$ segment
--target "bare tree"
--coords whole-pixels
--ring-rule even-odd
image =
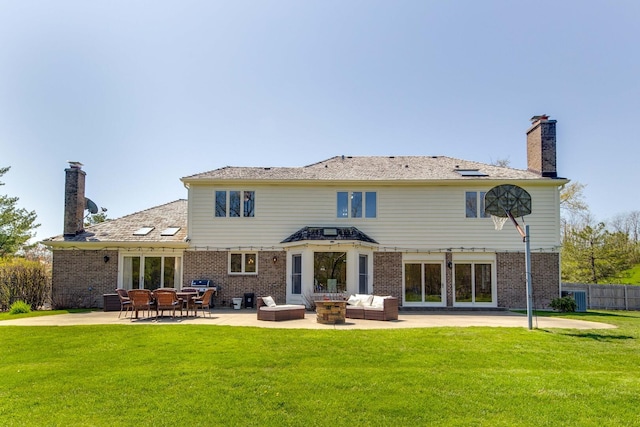
[[[628,235],[630,240],[636,243],[638,243],[640,236],[640,211],[632,211],[630,212],[616,215],[613,219],[609,221],[609,226],[615,231],[624,233]]]
[[[499,158],[491,162],[491,165],[502,167],[509,167],[510,165],[510,159],[508,158]]]

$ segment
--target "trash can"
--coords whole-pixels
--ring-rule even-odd
[[[244,293],[244,307],[247,308],[254,308],[255,293]]]
[[[234,309],[239,310],[241,307],[243,300],[243,298],[232,298],[233,305]]]

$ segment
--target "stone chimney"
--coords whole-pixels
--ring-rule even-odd
[[[83,221],[84,223],[85,195],[85,178],[86,174],[82,169],[82,164],[78,162],[69,161],[69,166],[65,171],[66,175],[65,184],[65,200],[64,223],[64,237],[72,237],[83,232],[84,228]]]
[[[546,114],[539,116],[535,116],[531,118],[532,125],[527,132],[527,158],[528,170],[544,177],[557,178],[556,161],[556,120],[550,120]]]

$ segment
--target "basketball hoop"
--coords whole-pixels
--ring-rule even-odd
[[[495,226],[496,230],[500,230],[506,221],[506,219],[511,219],[521,236],[525,239],[525,233],[516,221],[515,217],[523,217],[531,213],[531,197],[527,191],[518,186],[510,184],[504,184],[491,188],[485,195],[485,213],[491,215]]]
[[[501,217],[493,215],[491,215],[495,228],[495,230],[502,230],[503,226],[509,218],[507,217]]]
[[[528,328],[532,330],[532,312],[533,304],[532,289],[531,266],[531,257],[529,227],[527,224],[524,231],[514,218],[531,214],[531,197],[527,191],[515,185],[507,184],[503,184],[492,188],[485,195],[485,213],[491,215],[494,223],[497,230],[501,229],[507,219],[511,219],[522,238],[525,246],[526,299],[527,305]]]

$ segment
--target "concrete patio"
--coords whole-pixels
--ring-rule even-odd
[[[401,311],[397,321],[381,321],[358,319],[347,319],[345,324],[330,325],[316,323],[316,313],[308,311],[303,319],[274,322],[257,320],[256,311],[251,309],[234,310],[225,308],[211,310],[211,317],[161,317],[156,322],[155,317],[135,319],[125,318],[124,314],[118,319],[118,312],[107,312],[99,311],[80,313],[55,315],[0,321],[0,326],[58,326],[107,324],[112,325],[188,325],[249,326],[267,328],[332,329],[339,330],[362,329],[389,329],[443,327],[472,327],[476,326],[495,327],[512,327],[527,328],[528,324],[527,316],[519,313],[496,311],[489,312],[471,311],[441,312],[411,311]],[[569,329],[610,329],[616,326],[601,323],[550,317],[537,317],[533,316],[533,327],[540,329],[558,328]]]

